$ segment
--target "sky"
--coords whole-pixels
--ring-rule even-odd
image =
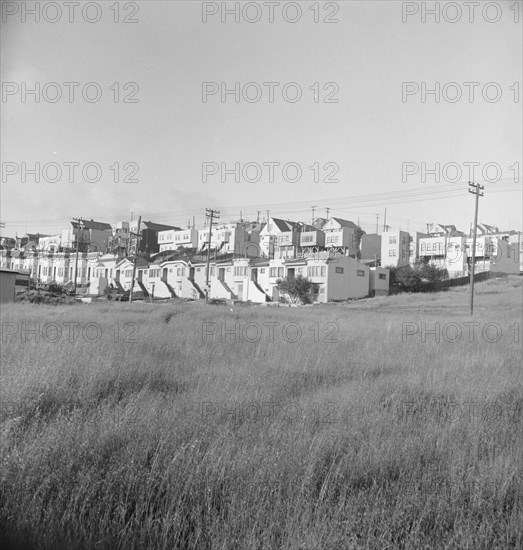
[[[301,17],[294,2],[273,2],[273,21],[264,2],[239,3],[239,23],[222,11],[222,2],[164,1],[78,3],[73,14],[63,2],[25,2],[27,9],[38,9],[40,18],[23,12],[20,2],[2,2],[1,40],[1,148],[0,219],[5,225],[2,236],[36,232],[52,234],[64,228],[73,216],[113,223],[137,217],[178,226],[203,223],[206,208],[219,209],[221,221],[264,218],[268,209],[271,216],[310,222],[312,214],[337,216],[357,222],[369,233],[386,224],[395,229],[423,230],[428,222],[451,224],[468,231],[474,212],[474,197],[466,191],[473,162],[475,182],[485,186],[479,205],[479,220],[505,229],[522,229],[522,2],[481,2],[471,13],[464,3],[439,2],[439,23],[431,12],[436,2],[357,1],[300,2]],[[239,83],[239,103],[232,92],[221,98],[221,91],[232,90]],[[439,85],[439,97],[421,94]],[[39,183],[31,172],[39,162]],[[232,172],[239,162],[239,182]],[[38,94],[23,93],[40,86]]]

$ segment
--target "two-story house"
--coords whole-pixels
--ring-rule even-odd
[[[361,230],[358,225],[351,221],[335,217],[331,217],[328,222],[323,225],[322,229],[325,234],[325,247],[335,249],[338,253],[355,257],[358,256],[360,249],[360,241],[357,235]]]
[[[198,236],[198,230],[192,226],[184,229],[161,231],[158,235],[159,251],[161,252],[171,250],[169,251],[174,251],[180,248],[197,248],[199,243]]]
[[[381,265],[384,267],[397,267],[409,264],[410,256],[410,235],[407,231],[399,230],[390,230],[382,233],[381,240]]]

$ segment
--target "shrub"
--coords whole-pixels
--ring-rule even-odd
[[[296,277],[290,277],[288,276],[284,279],[279,279],[277,282],[277,287],[280,292],[288,295],[292,303],[311,303],[312,282],[305,277],[299,275]]]

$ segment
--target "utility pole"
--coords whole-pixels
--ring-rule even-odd
[[[475,263],[476,249],[477,229],[477,225],[479,202],[479,198],[484,196],[483,189],[484,191],[484,186],[470,182],[468,192],[475,195],[475,210],[473,232],[472,255],[470,273],[470,314],[473,315],[474,295],[474,285]]]
[[[384,211],[384,215],[383,230],[384,232],[388,230],[388,228],[386,224],[387,212],[387,208],[385,208]]]
[[[326,210],[326,217],[328,221],[329,217],[330,208],[327,207],[325,210]]]
[[[73,218],[72,224],[73,228],[77,228],[76,235],[76,243],[75,266],[74,270],[73,291],[73,295],[76,295],[77,287],[77,274],[78,268],[79,246],[79,231],[82,230],[83,232],[83,220],[81,219]],[[74,235],[74,230],[73,233]]]
[[[132,274],[130,291],[129,298],[129,303],[132,303],[133,297],[134,282],[135,278],[138,252],[140,240],[141,234],[140,236],[141,222],[141,214],[138,219],[138,222],[136,238],[136,245],[134,254]]]
[[[315,211],[317,207],[315,206],[311,206],[312,213],[312,217],[311,224],[313,224],[314,223]]]
[[[219,219],[220,211],[211,209],[206,209],[206,217],[210,218],[209,228],[208,247],[207,259],[206,270],[206,303],[210,302],[209,301],[209,296],[210,292],[209,283],[210,257],[211,251],[210,252],[212,231],[213,218]]]
[[[257,224],[259,224],[260,219],[260,215],[261,211],[258,210],[257,213]]]
[[[379,214],[376,214],[376,234],[380,233],[379,232]]]

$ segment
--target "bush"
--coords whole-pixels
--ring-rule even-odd
[[[422,288],[422,278],[420,273],[409,265],[396,267],[390,267],[390,285],[399,287],[403,292],[419,292]]]
[[[423,261],[415,263],[414,267],[409,265],[397,267],[390,267],[390,286],[396,287],[405,292],[417,292],[430,291],[436,289],[436,282],[441,281],[448,278],[448,272],[447,270],[428,263],[428,261]]]
[[[299,303],[306,304],[311,303],[311,293],[313,285],[311,281],[305,277],[299,275],[296,277],[290,277],[288,276],[284,279],[279,279],[277,282],[277,287],[280,292],[288,295],[290,299],[291,303]]]

